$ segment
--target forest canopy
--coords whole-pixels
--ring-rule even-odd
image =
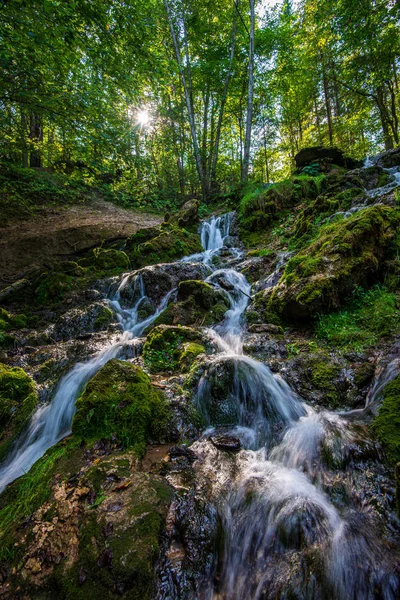
[[[0,158],[17,166],[54,170],[88,181],[96,179],[150,202],[178,202],[194,194],[206,199],[229,192],[248,179],[266,183],[284,178],[293,170],[294,155],[302,148],[313,145],[336,146],[358,159],[399,144],[399,3],[392,0],[308,0],[276,2],[265,0],[94,0],[2,0],[0,7],[1,38],[0,43]]]

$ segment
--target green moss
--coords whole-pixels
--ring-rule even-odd
[[[357,289],[352,299],[343,310],[319,317],[316,326],[316,334],[319,339],[323,340],[333,347],[349,351],[363,351],[374,346],[384,337],[393,335],[400,330],[400,301],[398,295],[389,291],[384,287],[376,286],[366,292],[361,288]]]
[[[140,368],[134,366],[129,363],[113,359],[106,364],[89,382],[85,389],[76,402],[77,411],[74,418],[72,428],[74,434],[86,440],[116,437],[124,447],[132,447],[139,457],[144,455],[147,438],[158,439],[165,435],[169,412],[163,395],[160,391],[153,387],[149,378]]]
[[[138,246],[160,235],[161,229],[154,227],[146,228],[139,230],[128,239],[126,245],[126,250],[130,252],[131,251],[137,249]]]
[[[11,368],[0,363],[0,460],[5,456],[14,441],[27,425],[32,414],[36,408],[38,397],[34,381],[21,369],[17,367]]]
[[[208,326],[221,321],[229,307],[229,302],[225,293],[220,290],[213,287],[205,282],[197,280],[189,280],[180,282],[178,289],[177,302],[169,306],[157,319],[157,324],[180,324],[188,326],[197,325]]]
[[[199,234],[174,226],[164,230],[155,237],[145,242],[138,245],[130,254],[132,262],[138,267],[148,265],[174,261],[191,254],[198,253],[202,251]]]
[[[58,272],[54,272],[44,276],[35,291],[37,300],[39,304],[44,305],[52,304],[63,299],[66,293],[72,289],[74,285],[74,281],[72,277],[63,273]]]
[[[341,369],[338,365],[330,363],[328,357],[324,356],[325,357],[313,359],[310,361],[311,373],[311,384],[324,393],[325,404],[330,408],[335,408],[339,406],[340,402],[340,395],[335,384],[335,380],[340,373]]]
[[[101,308],[94,322],[94,328],[96,331],[104,329],[108,327],[113,317],[113,313],[112,310],[107,307],[101,307]]]
[[[289,320],[309,319],[318,312],[325,313],[340,307],[358,285],[366,286],[377,281],[383,274],[384,259],[391,257],[397,250],[395,233],[400,221],[400,211],[382,206],[372,206],[343,221],[321,228],[319,236],[309,247],[295,256],[287,263],[284,274],[268,299],[268,310]]]
[[[400,376],[398,376],[386,386],[383,391],[383,401],[378,413],[373,422],[372,427],[379,441],[384,449],[389,462],[393,465],[400,461]]]
[[[0,331],[7,331],[12,328],[18,329],[22,328],[26,328],[28,325],[28,317],[23,314],[12,315],[4,309],[0,308]]]
[[[95,248],[89,252],[87,256],[79,261],[79,265],[84,266],[93,266],[95,269],[104,271],[125,269],[129,269],[130,265],[129,259],[126,253],[122,251],[114,249]]]
[[[203,353],[205,348],[197,343],[201,340],[199,333],[189,327],[160,325],[154,328],[148,336],[143,348],[143,358],[147,366],[154,372],[176,371],[180,369],[185,370],[190,366],[190,358],[193,361],[199,352],[195,352],[200,348]],[[187,342],[192,344],[191,350],[188,349]]]
[[[206,352],[205,347],[200,344],[192,342],[187,342],[189,343],[184,344],[179,360],[179,368],[181,372],[186,371],[190,368],[197,356]]]
[[[10,484],[0,497],[0,539],[3,550],[10,539],[10,532],[23,520],[30,516],[47,500],[51,493],[51,483],[56,473],[62,473],[65,480],[79,470],[78,464],[84,450],[77,447],[77,442],[70,439],[61,442],[47,451],[41,459],[35,463],[27,474]]]

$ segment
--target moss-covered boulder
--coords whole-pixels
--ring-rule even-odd
[[[67,292],[73,289],[74,285],[74,278],[70,275],[60,272],[52,272],[44,275],[40,278],[40,282],[35,289],[35,295],[37,300],[40,305],[50,305],[62,300]]]
[[[187,325],[208,326],[222,321],[224,315],[230,306],[226,294],[220,290],[203,281],[197,280],[186,280],[179,283],[178,287],[177,302],[170,304],[164,312],[156,319],[156,324],[166,324],[173,325],[178,324]]]
[[[396,232],[400,222],[400,211],[385,206],[372,206],[343,221],[322,228],[318,238],[306,249],[298,253],[287,263],[284,273],[277,286],[257,295],[258,309],[263,309],[271,318],[276,317],[288,320],[309,320],[318,313],[324,313],[339,308],[357,286],[367,286],[378,281],[383,275],[383,266],[385,259],[395,253],[397,247]]]
[[[192,254],[201,252],[202,248],[199,235],[178,227],[173,226],[162,231],[155,237],[145,242],[138,245],[130,254],[132,263],[139,267],[144,265],[155,264],[174,261]]]
[[[386,385],[382,393],[383,401],[378,413],[373,422],[372,427],[378,439],[385,451],[387,457],[391,464],[395,465],[398,462],[400,462],[400,374],[396,378]]]
[[[15,337],[6,332],[10,331],[8,330],[26,328],[28,325],[28,318],[23,314],[16,314],[12,315],[4,309],[0,307],[0,348],[8,348],[13,345],[15,341]]]
[[[129,269],[130,265],[129,259],[126,253],[120,250],[114,249],[94,248],[84,258],[79,261],[79,265],[84,266],[90,266],[95,268],[95,269],[104,271],[118,269],[118,270]]]
[[[150,598],[155,574],[154,565],[159,556],[160,543],[173,491],[163,477],[140,470],[134,452],[116,452],[111,445],[99,444],[93,447],[84,447],[70,439],[61,442],[50,450],[33,467],[29,473],[12,484],[0,498],[0,529],[2,584],[2,596],[8,600],[19,597],[41,600],[45,598],[72,600],[84,600],[90,598],[146,600]]]
[[[139,230],[134,234],[127,239],[125,248],[128,253],[134,250],[140,245],[158,236],[161,232],[160,228],[156,227],[150,227],[148,228],[144,228]]]
[[[90,380],[85,389],[76,402],[77,411],[73,420],[72,429],[73,433],[85,440],[116,438],[123,447],[132,447],[138,456],[142,456],[145,451],[145,446],[148,439],[159,440],[165,437],[169,414],[168,408],[163,394],[152,385],[149,377],[139,368],[127,362],[114,359],[105,364],[94,377]]]
[[[84,309],[80,308],[74,308],[60,316],[57,322],[51,330],[51,337],[57,340],[67,340],[89,332],[106,330],[110,325],[114,317],[114,313],[106,304],[100,303],[95,303]]]
[[[14,441],[27,425],[36,407],[38,399],[38,395],[34,381],[20,368],[16,367],[12,368],[0,363],[0,460],[2,460]]]
[[[171,216],[167,215],[165,219],[167,223],[175,224],[179,227],[187,228],[191,228],[194,224],[195,227],[199,221],[199,216],[198,212],[199,208],[199,202],[196,198],[185,202],[177,213]]]
[[[146,365],[154,372],[179,371],[187,371],[197,356],[205,352],[205,348],[201,342],[201,334],[197,331],[189,327],[181,326],[158,325],[149,334],[143,348],[143,357]]]

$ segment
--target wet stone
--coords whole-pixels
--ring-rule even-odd
[[[241,449],[241,442],[239,438],[233,435],[225,434],[221,434],[219,435],[211,436],[210,439],[213,445],[217,448],[222,450],[231,451],[237,451]]]

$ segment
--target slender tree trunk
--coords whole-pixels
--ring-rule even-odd
[[[31,168],[37,168],[42,166],[41,155],[41,151],[39,145],[43,139],[43,134],[41,118],[38,114],[31,114],[30,119],[30,132],[29,136],[32,143],[32,147],[30,153],[30,160],[29,164]]]
[[[27,168],[29,163],[29,158],[27,142],[27,118],[26,114],[21,107],[21,126],[22,148],[22,163],[23,167]]]
[[[207,167],[208,163],[207,151],[208,133],[209,109],[210,99],[210,88],[208,83],[207,83],[205,96],[203,95],[204,108],[203,113],[202,141],[201,153],[203,173],[204,177],[205,177],[207,189],[209,188],[208,181],[208,171]]]
[[[248,77],[248,96],[247,103],[246,124],[242,173],[241,179],[244,184],[247,181],[248,177],[250,162],[251,137],[252,129],[253,102],[254,86],[254,44],[255,22],[255,0],[249,0],[250,6],[250,30],[249,34]]]
[[[181,58],[179,45],[168,0],[164,0],[164,4],[166,11],[169,24],[177,62],[182,83],[184,90],[186,105],[188,113],[189,122],[191,133],[192,143],[198,177],[201,185],[203,198],[205,200],[207,195],[201,158],[197,135],[192,95],[192,91],[190,69],[190,62],[187,42],[186,27],[184,24],[185,50],[187,62],[188,78],[186,77]]]
[[[322,143],[321,131],[320,120],[319,112],[318,108],[317,99],[315,95],[314,98],[314,108],[316,120],[316,124],[318,136],[319,143]]]
[[[326,75],[324,58],[321,52],[322,79],[323,81],[324,97],[327,117],[328,129],[329,143],[332,147],[333,143],[333,136],[332,119],[332,115],[330,97],[329,92],[328,81]]]
[[[237,25],[237,13],[235,8],[233,14],[233,19],[230,51],[228,71],[225,80],[218,117],[218,120],[216,129],[215,142],[212,161],[211,171],[210,175],[211,185],[212,187],[216,180],[216,173],[219,151],[219,147],[222,127],[224,112],[228,94],[228,91],[232,75],[235,52]]]

